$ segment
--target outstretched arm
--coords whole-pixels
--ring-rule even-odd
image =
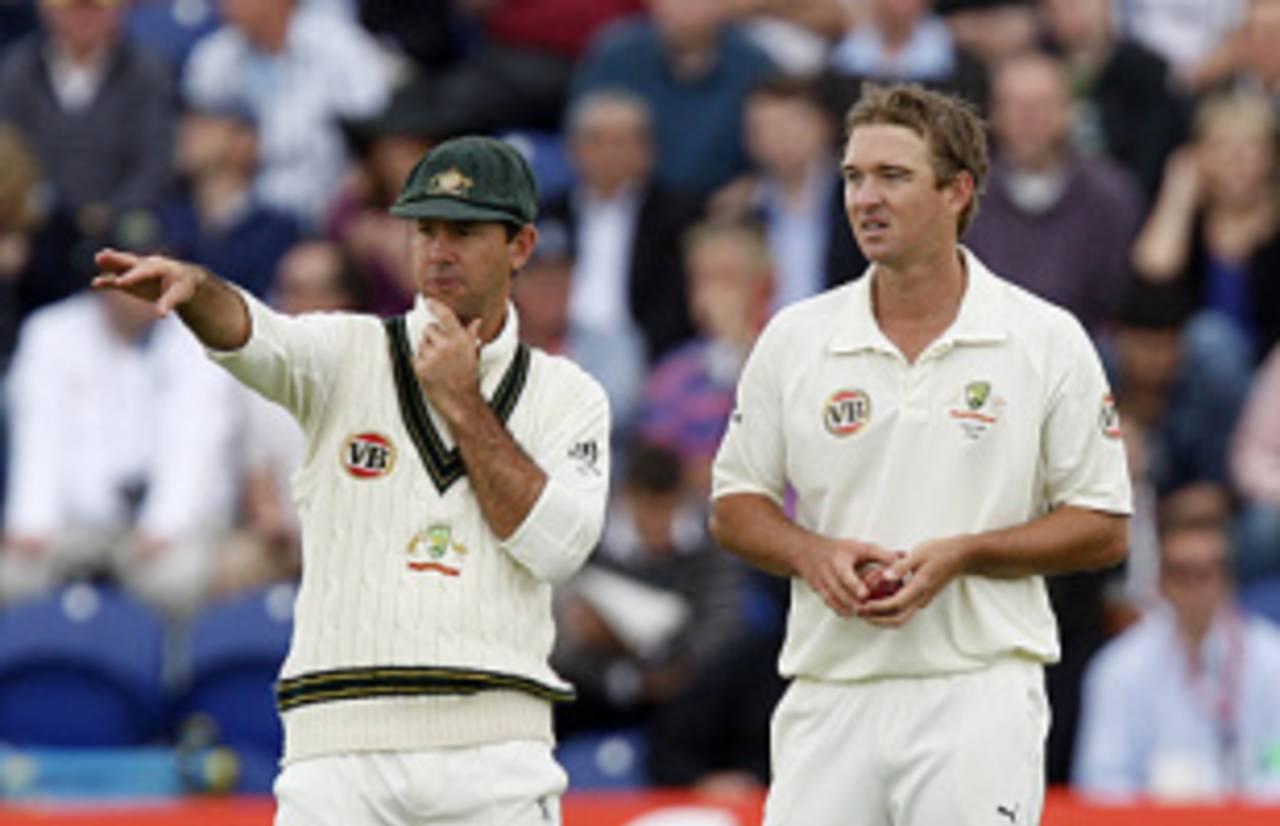
[[[242,348],[250,336],[251,325],[248,307],[235,289],[206,269],[195,264],[159,256],[142,256],[107,248],[95,254],[95,263],[102,273],[91,282],[94,289],[122,291],[152,304],[157,315],[163,317],[176,309],[181,319],[205,346],[217,350],[229,351]]]

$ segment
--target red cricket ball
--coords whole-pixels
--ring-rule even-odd
[[[883,599],[891,596],[901,589],[903,582],[899,579],[890,579],[885,576],[885,566],[879,563],[872,562],[865,564],[859,568],[859,574],[870,593],[870,599],[874,600]]]

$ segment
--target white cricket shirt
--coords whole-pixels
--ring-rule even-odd
[[[736,409],[714,464],[713,497],[756,492],[782,504],[787,486],[796,490],[796,523],[823,535],[873,542],[890,549],[909,550],[926,540],[1020,525],[1064,504],[1120,514],[1130,512],[1130,489],[1117,417],[1100,361],[1083,328],[1069,313],[993,275],[973,254],[963,250],[969,280],[955,322],[910,365],[878,327],[871,305],[872,274],[781,311],[762,332],[740,380]],[[841,618],[801,579],[792,579],[792,606],[780,666],[784,675],[841,681],[970,671],[1010,655],[1051,663],[1059,654],[1055,622],[1042,577],[1004,579],[964,575],[950,583],[901,629],[883,629],[858,618]]]

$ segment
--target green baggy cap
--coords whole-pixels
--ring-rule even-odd
[[[454,221],[497,221],[520,226],[534,221],[537,214],[537,185],[531,169],[522,155],[509,144],[493,138],[481,136],[465,136],[443,142],[431,149],[414,167],[399,197],[389,210],[395,216],[413,219],[435,218]]]

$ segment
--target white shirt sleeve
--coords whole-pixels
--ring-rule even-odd
[[[576,368],[565,375],[577,377],[574,382],[556,382],[557,386],[540,389],[539,397],[561,400],[554,410],[539,411],[549,421],[559,421],[536,446],[527,446],[535,463],[548,475],[548,482],[521,526],[503,543],[506,550],[538,578],[554,584],[566,582],[583,563],[600,539],[607,501],[610,466],[609,446],[610,418],[607,397],[598,383]]]
[[[206,350],[207,354],[244,384],[290,411],[306,429],[318,411],[322,411],[333,388],[344,338],[334,314],[311,314],[294,317],[276,312],[245,291],[237,288],[249,308],[251,327],[250,338],[240,349],[232,351]]]
[[[1126,515],[1132,512],[1132,492],[1118,415],[1099,357],[1083,328],[1073,318],[1062,326],[1054,352],[1058,369],[1042,431],[1042,454],[1044,459],[1047,498],[1052,507],[1066,505]]]
[[[738,384],[735,406],[713,464],[712,499],[741,492],[764,495],[782,505],[786,487],[783,390],[775,364],[780,355],[782,336],[777,326],[771,323],[761,335],[748,359]]]

